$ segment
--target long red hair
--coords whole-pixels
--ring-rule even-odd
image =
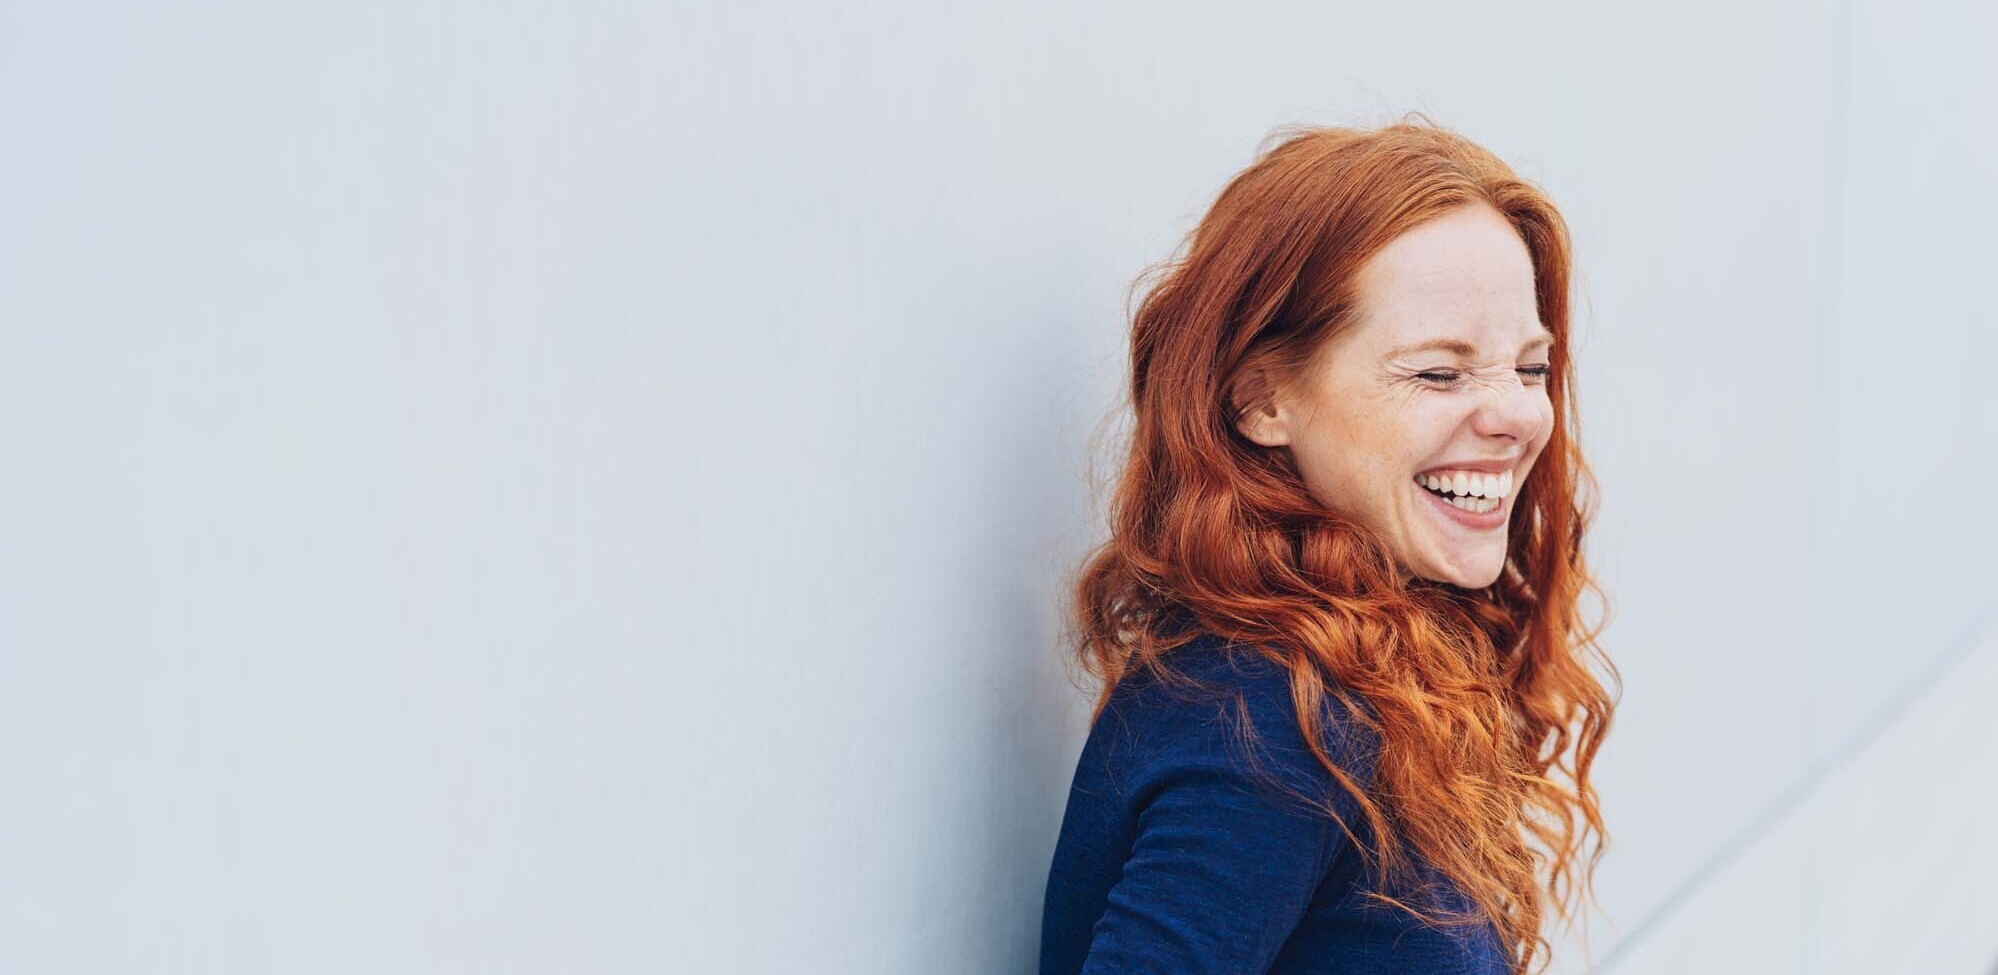
[[[1378,129],[1292,128],[1228,184],[1176,256],[1159,267],[1132,320],[1129,396],[1135,426],[1110,505],[1110,538],[1089,555],[1075,580],[1072,639],[1082,667],[1104,682],[1094,710],[1100,715],[1119,679],[1140,669],[1174,680],[1170,657],[1193,634],[1169,623],[1189,617],[1201,630],[1254,648],[1287,668],[1299,720],[1316,758],[1355,799],[1376,841],[1361,848],[1373,880],[1369,896],[1436,924],[1492,923],[1522,974],[1544,967],[1552,948],[1541,932],[1544,902],[1572,923],[1577,889],[1589,890],[1607,838],[1589,772],[1617,702],[1588,664],[1598,659],[1621,694],[1621,679],[1596,642],[1609,606],[1592,627],[1579,612],[1584,589],[1604,597],[1585,565],[1582,545],[1597,490],[1578,447],[1570,340],[1570,248],[1565,224],[1549,199],[1491,153],[1419,116]],[[1356,271],[1390,240],[1456,207],[1490,205],[1515,226],[1533,259],[1540,322],[1554,334],[1547,388],[1556,416],[1550,439],[1517,494],[1502,577],[1480,591],[1419,579],[1405,582],[1380,535],[1315,503],[1285,451],[1260,447],[1237,433],[1247,364],[1297,365],[1356,318]],[[1327,694],[1359,706],[1348,711],[1379,739],[1372,788],[1365,788],[1327,753],[1319,716]],[[1411,849],[1465,895],[1476,910],[1450,912],[1394,894],[1428,890]]]

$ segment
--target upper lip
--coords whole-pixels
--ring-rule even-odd
[[[1518,462],[1518,457],[1507,460],[1466,460],[1449,462],[1426,469],[1422,473],[1444,470],[1463,470],[1494,474],[1502,473],[1515,467]]]

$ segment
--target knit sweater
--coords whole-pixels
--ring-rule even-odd
[[[1509,968],[1494,927],[1428,927],[1404,911],[1364,900],[1360,853],[1339,825],[1268,784],[1268,777],[1311,796],[1332,798],[1335,810],[1365,844],[1372,836],[1354,801],[1307,751],[1283,667],[1206,634],[1170,654],[1176,670],[1200,680],[1206,689],[1191,693],[1143,675],[1122,680],[1091,730],[1077,764],[1045,892],[1039,975],[1387,975],[1504,975]],[[1321,738],[1335,762],[1371,789],[1376,740],[1327,693]],[[1416,901],[1464,912],[1471,902],[1418,858],[1418,872],[1444,892],[1440,900]],[[1246,746],[1237,735],[1243,715],[1253,725],[1254,743]]]

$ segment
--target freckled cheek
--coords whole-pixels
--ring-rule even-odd
[[[1411,412],[1403,417],[1392,437],[1390,449],[1415,455],[1425,455],[1474,421],[1472,411],[1465,409],[1443,409]],[[1412,463],[1417,456],[1406,458]]]
[[[1529,445],[1527,455],[1530,461],[1536,461],[1550,440],[1554,424],[1554,417],[1551,409],[1543,411],[1543,416],[1536,435]]]

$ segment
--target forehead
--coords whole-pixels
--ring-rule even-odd
[[[1474,345],[1487,355],[1508,356],[1543,332],[1538,318],[1532,260],[1523,240],[1504,217],[1485,205],[1461,208],[1426,223],[1393,240],[1361,267],[1357,282],[1362,315],[1354,343],[1377,353],[1437,339],[1457,339]]]

